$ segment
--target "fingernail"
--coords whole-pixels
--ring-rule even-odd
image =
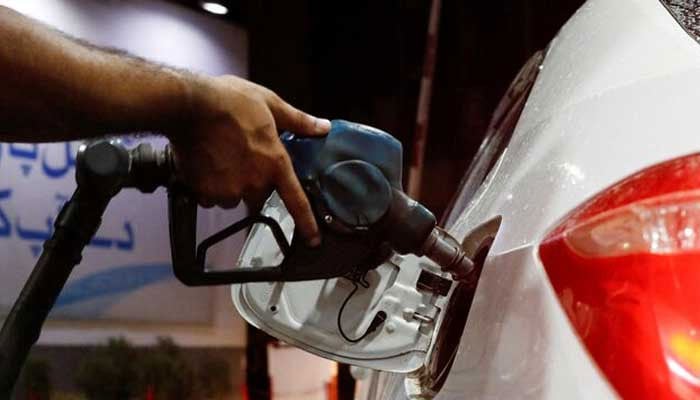
[[[318,247],[321,243],[321,237],[319,236],[315,236],[309,240],[308,245],[311,247]]]
[[[331,124],[330,120],[321,118],[317,118],[316,121],[316,130],[320,133],[327,133],[331,128]]]

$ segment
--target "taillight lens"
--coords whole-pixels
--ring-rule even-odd
[[[700,153],[665,162],[644,170],[606,189],[566,216],[539,246],[539,254],[550,280],[569,319],[598,365],[621,396],[631,399],[668,399],[700,397]]]

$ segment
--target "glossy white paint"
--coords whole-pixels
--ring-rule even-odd
[[[615,398],[616,394],[594,364],[565,317],[537,256],[536,245],[556,221],[587,198],[633,172],[661,161],[700,150],[700,129],[697,121],[700,93],[700,45],[690,38],[657,0],[589,0],[570,20],[552,43],[537,81],[508,148],[472,201],[465,206],[451,231],[458,238],[464,237],[473,227],[497,215],[502,215],[502,224],[486,263],[453,369],[437,399],[499,399],[522,398],[551,399],[596,399]],[[406,399],[403,375],[375,374],[363,382],[363,399]]]

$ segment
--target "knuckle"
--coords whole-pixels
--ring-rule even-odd
[[[276,173],[285,168],[288,160],[288,156],[285,151],[276,150],[278,151],[273,151],[269,152],[265,155],[268,163],[270,166],[272,171]]]
[[[253,96],[253,98],[257,104],[258,107],[263,108],[268,108],[268,104],[266,96],[263,93],[259,92],[255,92]]]
[[[274,123],[272,119],[268,119],[257,124],[253,130],[257,136],[263,136],[261,137],[270,136],[274,136],[270,133],[275,131],[275,127]]]
[[[256,88],[252,87],[247,87],[242,92],[244,97],[249,103],[251,105],[258,108],[266,106],[266,97],[261,91]]]
[[[272,100],[275,95],[276,97],[275,93],[270,90],[266,88],[261,86],[257,86],[254,90],[254,97],[267,106],[268,102]]]
[[[281,152],[277,152],[273,157],[273,160],[275,164],[278,168],[285,168],[289,161],[289,157],[286,152],[282,151],[279,151]]]
[[[269,89],[263,87],[262,92],[266,99],[271,102],[277,104],[279,104],[283,102],[280,96],[275,92]]]

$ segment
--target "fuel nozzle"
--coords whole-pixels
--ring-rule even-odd
[[[411,253],[431,259],[443,270],[450,273],[455,281],[469,281],[474,270],[474,264],[471,259],[467,257],[459,242],[445,231],[436,225],[436,218],[428,209],[399,190],[394,189],[390,208],[383,222],[389,240],[394,250],[400,253]]]
[[[436,226],[431,232],[425,241],[420,252],[440,266],[445,271],[450,273],[455,281],[468,281],[474,269],[474,264],[471,259],[467,256],[457,240],[442,229]]]

